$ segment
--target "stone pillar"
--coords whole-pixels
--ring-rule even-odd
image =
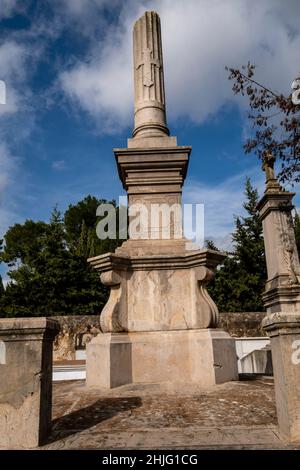
[[[268,335],[270,336],[275,385],[276,404],[279,430],[283,439],[293,442],[300,440],[300,354],[298,350],[300,346],[300,270],[291,212],[293,207],[292,202],[294,194],[284,190],[279,184],[274,174],[274,157],[270,154],[266,154],[262,165],[266,173],[266,190],[258,205],[263,229],[268,277],[263,298],[267,314],[262,324]]]
[[[10,318],[0,319],[0,448],[7,449],[35,448],[44,442],[50,431],[51,427],[52,397],[52,347],[53,341],[59,330],[59,325],[54,319],[42,318]]]
[[[275,381],[276,404],[279,430],[283,439],[292,442],[300,442],[300,314],[294,314],[274,313],[267,316],[263,321],[263,326],[265,330],[270,337],[271,343],[273,368]]]
[[[97,256],[88,260],[99,273],[101,282],[110,288],[110,296],[100,315],[100,324],[102,332],[87,345],[87,385],[110,388],[129,383],[192,382],[204,387],[238,378],[234,339],[217,328],[218,311],[205,286],[213,278],[216,267],[225,258],[224,254],[213,250],[199,249],[186,239],[182,233],[181,196],[192,147],[177,145],[176,137],[169,137],[166,125],[163,78],[162,48],[159,16],[154,12],[146,12],[134,25],[135,127],[132,138],[128,140],[128,148],[114,150],[120,179],[128,195],[129,221],[134,208],[140,208],[138,216],[139,233],[130,236],[115,252]]]
[[[135,100],[135,127],[133,133],[134,137],[164,136],[170,134],[166,124],[165,98],[162,47],[160,25],[160,19],[157,13],[152,11],[148,11],[135,23],[133,31],[133,37]]]
[[[169,130],[167,126],[165,96],[163,62],[161,32],[160,19],[157,13],[152,11],[147,11],[135,22],[133,30],[133,52],[134,74],[134,129],[132,134],[133,138],[128,139],[128,148],[155,147],[168,147],[177,145],[176,137],[169,137]]]

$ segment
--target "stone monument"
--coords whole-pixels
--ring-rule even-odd
[[[0,319],[0,449],[9,449],[34,448],[44,443],[51,430],[52,408],[52,349],[53,341],[59,330],[59,324],[52,319],[41,317],[36,318],[6,318]]]
[[[109,388],[131,383],[163,383],[190,382],[205,386],[237,379],[237,364],[234,339],[217,327],[218,310],[206,289],[207,282],[213,278],[216,267],[224,258],[224,254],[208,249],[199,250],[192,247],[182,234],[181,209],[182,188],[187,171],[191,147],[177,145],[176,137],[169,136],[166,115],[162,47],[159,15],[154,12],[147,12],[135,23],[133,32],[134,58],[135,123],[132,138],[128,139],[128,148],[114,150],[120,179],[128,195],[129,214],[133,207],[142,207],[146,215],[139,223],[141,229],[113,253],[97,256],[88,260],[99,273],[103,284],[110,287],[110,297],[100,316],[101,333],[87,345],[87,385]],[[164,217],[166,211],[170,217]]]
[[[266,190],[258,205],[263,226],[263,230],[268,277],[263,297],[265,306],[267,310],[267,315],[263,321],[263,326],[271,340],[271,344],[275,386],[276,403],[279,429],[283,438],[289,441],[300,441],[300,268],[295,238],[291,211],[293,207],[292,200],[295,194],[284,190],[277,181],[274,170],[274,164],[275,160],[271,153],[266,153],[263,162],[263,168],[266,174]]]

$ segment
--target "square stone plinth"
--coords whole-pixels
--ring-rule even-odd
[[[0,320],[0,449],[9,449],[34,448],[44,442],[50,431],[51,425],[52,397],[52,343],[59,330],[58,322],[45,318],[9,318]]]
[[[171,383],[188,382],[200,385],[204,387],[238,379],[237,362],[234,339],[222,330],[216,329],[200,329],[196,330],[163,331],[127,333],[110,333],[100,334],[87,345],[87,386],[112,388],[131,383]]]

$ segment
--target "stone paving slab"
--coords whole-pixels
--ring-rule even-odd
[[[273,380],[265,377],[257,380],[234,382],[216,386],[205,390],[185,384],[180,384],[176,387],[161,386],[154,384],[146,386],[125,386],[112,390],[87,389],[83,381],[65,382],[55,383],[53,389],[54,406],[53,411],[53,430],[48,443],[40,449],[190,449],[245,448],[258,449],[288,448],[279,439],[277,428]]]

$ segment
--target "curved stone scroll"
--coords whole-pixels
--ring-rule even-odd
[[[102,311],[100,317],[100,328],[103,333],[112,332],[120,332],[124,330],[119,321],[119,317],[120,301],[122,292],[121,281],[121,277],[116,273],[112,271],[101,273],[100,277],[102,284],[110,287],[110,294],[109,298]]]
[[[214,328],[217,326],[219,314],[218,309],[216,305],[208,293],[206,287],[208,282],[213,279],[215,275],[213,271],[203,266],[197,268],[196,274],[198,286],[197,299],[197,307],[199,311],[198,322],[198,328]]]

